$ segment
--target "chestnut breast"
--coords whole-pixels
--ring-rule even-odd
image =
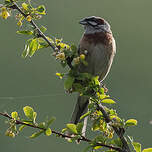
[[[84,50],[87,50],[86,61],[88,62],[88,66],[81,64],[79,68],[80,70],[80,72],[85,72],[93,74],[91,75],[96,75],[100,76],[100,80],[102,80],[105,78],[109,71],[112,63],[115,52],[115,42],[112,35],[113,34],[100,32],[99,33],[89,34],[84,34],[81,40],[80,41],[80,47],[79,54],[84,53]]]

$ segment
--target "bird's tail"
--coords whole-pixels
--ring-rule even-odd
[[[88,109],[88,105],[89,101],[88,97],[83,96],[79,96],[76,104],[72,115],[71,122],[72,123],[76,124],[82,121],[81,119],[80,121],[80,117],[87,112]],[[88,117],[84,118],[84,123],[82,131],[82,134],[85,135],[86,128],[87,124],[87,118]]]

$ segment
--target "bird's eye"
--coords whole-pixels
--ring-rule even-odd
[[[104,19],[101,18],[97,20],[97,22],[100,26],[101,25],[105,24]]]

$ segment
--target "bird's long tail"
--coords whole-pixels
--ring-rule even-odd
[[[80,117],[87,112],[88,109],[88,105],[89,101],[88,97],[83,96],[79,96],[76,104],[72,115],[71,122],[72,123],[76,124],[82,121],[81,119],[80,121]],[[86,128],[87,124],[87,118],[88,117],[84,118],[84,123],[82,131],[82,134],[85,135]]]

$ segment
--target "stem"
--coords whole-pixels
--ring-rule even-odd
[[[32,19],[29,23],[35,28],[33,29],[36,29],[38,33],[38,36],[44,39],[52,49],[56,52],[61,51],[51,43],[46,36],[40,29],[37,25]],[[11,1],[13,4],[14,5],[10,7],[13,9],[16,9],[17,10],[26,18],[28,15],[23,12],[21,8],[20,8],[16,2],[14,2],[11,0]],[[70,60],[68,58],[66,59],[67,61],[68,66],[72,69],[73,68],[72,64],[72,60],[74,59]]]
[[[122,150],[123,148],[122,152],[131,152],[128,144],[124,136],[123,137],[124,133],[124,128],[123,128],[112,126],[113,129],[117,135],[120,139],[123,145]],[[106,123],[112,122],[111,121],[111,120],[109,116],[102,105],[100,104],[101,105],[97,104],[97,110],[100,110],[102,113],[105,119]]]
[[[46,131],[46,128],[39,127],[33,124],[28,124],[24,122],[17,120],[15,122],[16,125],[24,125],[34,128]],[[101,146],[111,149],[116,150],[120,152],[124,152],[118,147],[112,146],[100,143],[96,143],[95,146]],[[52,133],[57,135],[63,138],[74,138],[72,136],[61,133],[54,130],[52,130]],[[77,140],[81,141],[79,140],[86,142],[91,143],[91,140],[83,136],[82,136]],[[12,119],[14,119],[6,113],[1,113],[0,111],[0,115],[4,116],[5,117],[6,117],[11,120]]]

